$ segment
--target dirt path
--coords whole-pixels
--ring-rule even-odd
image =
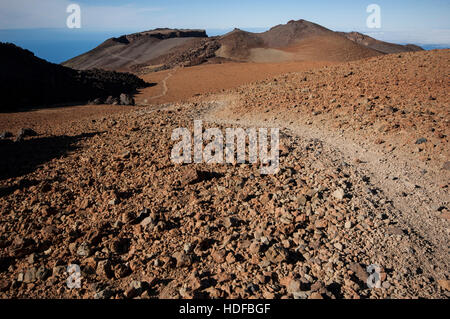
[[[370,238],[365,239],[372,243],[377,235],[392,232],[400,236],[407,236],[408,243],[403,251],[399,250],[397,246],[385,246],[377,248],[375,244],[373,248],[386,250],[380,254],[390,253],[398,256],[398,267],[409,271],[426,274],[431,278],[445,278],[450,268],[449,249],[448,243],[450,239],[448,221],[440,216],[439,207],[447,205],[449,199],[447,190],[440,187],[439,178],[439,171],[424,167],[423,163],[412,161],[408,156],[397,156],[390,153],[384,153],[370,147],[366,141],[354,139],[350,140],[335,132],[330,131],[325,127],[317,127],[287,123],[279,120],[263,121],[255,117],[238,118],[228,111],[235,98],[231,96],[221,96],[216,100],[212,100],[203,114],[197,114],[208,122],[223,125],[237,125],[245,127],[279,127],[281,132],[303,140],[320,142],[327,154],[331,163],[341,163],[351,169],[357,175],[369,180],[372,187],[366,189],[367,194],[374,202],[373,210],[387,202],[392,203],[393,208],[390,212],[389,223],[377,229],[375,233],[369,233]]]
[[[158,83],[158,85],[144,89],[136,97],[136,102],[140,105],[160,104],[184,101],[194,96],[202,94],[219,93],[224,90],[238,87],[241,85],[258,81],[288,72],[307,70],[334,64],[330,62],[286,62],[282,63],[237,63],[207,64],[191,67],[181,67],[169,77],[168,70],[154,72],[141,76],[147,83]]]
[[[151,98],[152,100],[160,98],[166,96],[167,93],[169,89],[167,83],[168,80],[176,73],[179,68],[177,67],[173,69],[168,73],[168,75],[162,80],[162,84],[163,88],[162,93],[156,96],[154,96]]]

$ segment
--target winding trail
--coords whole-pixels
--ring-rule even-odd
[[[165,78],[161,81],[163,88],[162,93],[156,96],[151,97],[150,99],[153,100],[164,97],[167,93],[169,89],[168,88],[167,82],[177,71],[180,67],[176,67],[170,70],[170,71]],[[110,55],[121,60],[122,60],[133,62],[137,62],[135,61],[137,60],[124,57],[121,56],[111,52],[110,48],[106,50]]]
[[[163,88],[162,93],[156,96],[151,97],[152,100],[160,98],[166,96],[167,92],[168,92],[168,88],[167,81],[176,73],[179,68],[180,67],[175,67],[177,68],[172,69],[168,74],[162,81],[162,84]]]
[[[255,116],[243,117],[238,117],[229,109],[236,101],[236,97],[224,95],[208,102],[208,107],[195,115],[207,122],[222,125],[237,125],[245,127],[279,127],[280,131],[304,140],[311,140],[320,141],[328,151],[331,162],[336,163],[340,162],[350,167],[361,176],[367,176],[382,200],[393,204],[394,209],[392,213],[390,225],[394,225],[400,231],[408,236],[408,247],[405,252],[394,246],[381,246],[375,249],[392,251],[401,261],[398,266],[415,271],[414,266],[435,278],[445,278],[450,268],[450,253],[448,243],[450,239],[449,222],[438,215],[435,208],[444,202],[448,201],[448,193],[437,185],[434,175],[423,175],[421,166],[407,157],[398,157],[375,150],[358,138],[349,139],[323,128],[302,125],[298,123],[292,124],[275,120],[264,121]],[[355,164],[354,158],[362,158],[362,162]],[[405,198],[402,191],[408,191],[409,196]],[[374,210],[379,203],[374,201]],[[383,228],[382,233],[389,228]]]

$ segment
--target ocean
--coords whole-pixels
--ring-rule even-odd
[[[61,63],[86,52],[94,48],[109,38],[116,37],[129,32],[99,31],[86,32],[82,29],[34,29],[32,30],[0,30],[0,42],[9,42],[33,52],[38,57],[54,63]]]

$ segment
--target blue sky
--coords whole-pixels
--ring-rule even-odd
[[[137,0],[131,1],[109,0],[0,0],[0,41],[9,41],[35,49],[29,43],[39,41],[46,37],[65,40],[82,41],[90,41],[88,47],[94,46],[105,39],[104,35],[118,35],[161,27],[182,28],[199,28],[206,29],[210,35],[216,35],[237,27],[252,31],[262,31],[279,24],[283,24],[291,20],[305,19],[319,24],[336,31],[357,31],[366,33],[382,40],[399,43],[436,44],[450,47],[450,0],[271,0],[224,0],[220,1],[208,0]],[[77,30],[66,28],[66,20],[69,14],[66,9],[71,2],[81,5],[81,29]],[[382,29],[367,29],[366,20],[369,14],[365,10],[371,3],[378,4],[381,8]],[[16,33],[15,29],[23,29]],[[52,50],[49,43],[48,51]]]
[[[260,27],[264,28],[301,18],[312,21],[333,29],[346,30],[364,30],[367,16],[366,7],[373,2],[381,6],[382,12],[383,29],[387,31],[424,30],[450,30],[450,0],[429,0],[425,1],[413,0],[314,0],[229,0],[225,1],[203,0],[137,0],[131,1],[109,0],[80,0],[76,1],[58,0],[2,0],[0,4],[0,29],[35,28],[64,28],[67,15],[65,9],[69,3],[78,3],[82,9],[82,26],[87,29],[150,28],[166,26],[171,27],[200,28]]]

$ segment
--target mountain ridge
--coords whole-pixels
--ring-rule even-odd
[[[391,53],[418,51],[420,47],[412,45],[401,45],[380,41],[365,35],[357,33],[336,32],[310,21],[301,19],[296,21],[291,19],[287,24],[279,24],[264,32],[257,33],[246,31],[236,28],[232,31],[220,36],[209,37],[205,30],[195,29],[177,29],[161,28],[140,32],[106,40],[100,45],[92,50],[71,59],[61,64],[80,70],[95,68],[120,71],[132,71],[138,73],[145,73],[154,70],[168,69],[178,66],[189,66],[207,63],[213,63],[230,61],[245,62],[321,61],[337,61],[344,62]]]
[[[359,32],[353,31],[348,33],[344,32],[337,32],[345,37],[354,42],[376,50],[386,54],[394,53],[407,52],[414,52],[424,50],[420,46],[412,44],[408,44],[404,45],[391,43],[379,40]]]

